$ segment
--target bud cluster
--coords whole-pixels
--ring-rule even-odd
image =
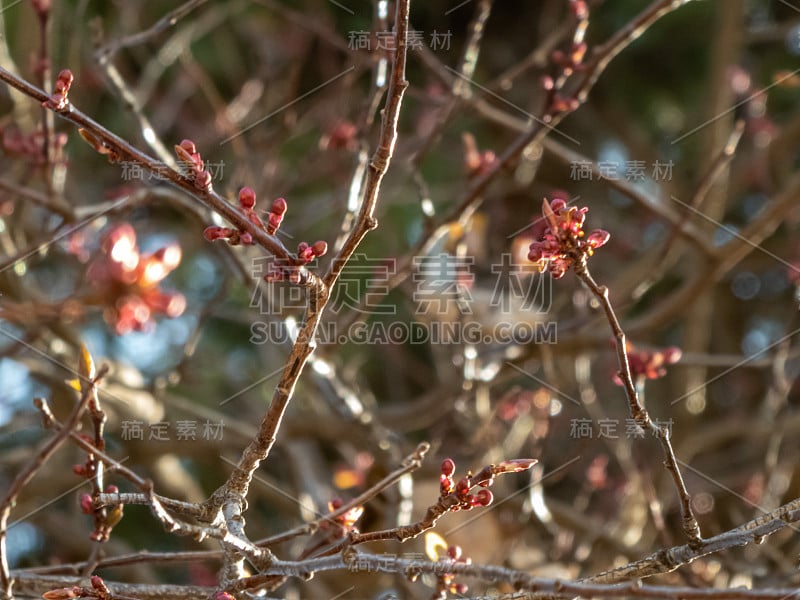
[[[493,494],[487,488],[493,484],[493,476],[491,472],[485,473],[485,469],[480,473],[479,477],[473,478],[470,472],[456,482],[453,477],[455,473],[455,462],[450,458],[446,458],[441,465],[440,484],[440,498],[442,499],[453,494],[458,502],[448,510],[454,511],[463,510],[470,510],[479,506],[487,507],[493,502]],[[472,488],[476,486],[483,488],[475,493],[471,493]]]
[[[273,201],[265,224],[255,211],[256,199],[256,192],[251,187],[243,187],[239,192],[238,198],[240,208],[250,222],[270,235],[275,235],[282,223],[288,207],[286,200],[280,197]],[[204,236],[208,241],[225,240],[231,245],[251,245],[255,243],[250,232],[227,227],[209,226],[204,231]],[[311,245],[306,242],[299,242],[297,250],[297,259],[292,266],[294,267],[306,264],[327,253],[327,243],[320,240]],[[299,281],[299,275],[296,269],[281,267],[266,274],[263,278],[269,282],[284,280],[295,282]]]
[[[88,268],[87,277],[97,291],[97,295],[89,299],[105,306],[104,317],[119,336],[134,330],[144,331],[152,327],[154,314],[164,314],[170,318],[175,318],[184,312],[186,305],[185,296],[176,292],[167,292],[159,289],[159,283],[180,264],[182,256],[180,245],[171,244],[147,255],[142,255],[136,244],[136,232],[130,224],[123,223],[112,228],[104,237],[101,248],[103,253]]]
[[[546,225],[541,239],[530,244],[528,259],[538,264],[541,271],[548,271],[557,279],[563,277],[568,269],[583,256],[591,256],[595,249],[605,245],[611,236],[606,230],[596,229],[586,236],[583,227],[588,208],[569,207],[564,199],[558,198],[549,203],[547,199],[543,200],[542,210]]]
[[[562,96],[561,91],[568,78],[575,72],[583,70],[586,66],[584,62],[588,48],[587,44],[583,40],[589,21],[589,9],[586,0],[570,0],[570,10],[577,23],[572,43],[568,51],[554,50],[551,55],[551,59],[558,72],[555,76],[545,75],[541,80],[541,84],[547,95],[546,103],[547,109],[545,121],[560,113],[571,112],[578,108],[580,102],[576,97]]]
[[[204,237],[209,241],[214,241],[224,239],[231,245],[250,245],[254,244],[252,236],[249,232],[226,227],[210,226],[204,230]],[[265,229],[263,221],[256,213],[254,209],[256,202],[256,195],[253,189],[248,187],[244,187],[240,189],[238,197],[240,208],[251,223],[260,228]]]
[[[444,597],[447,591],[453,594],[462,595],[466,594],[469,588],[466,584],[455,582],[455,575],[451,573],[446,573],[438,577],[437,591],[440,597]],[[462,564],[471,564],[472,560],[468,557],[463,556],[463,552],[461,547],[457,545],[450,545],[446,552],[448,561],[453,564],[459,563]]]
[[[84,493],[79,496],[79,503],[82,513],[93,516],[94,518],[94,529],[89,537],[90,540],[98,542],[107,542],[113,529],[122,519],[124,512],[124,504],[116,504],[110,507],[97,507],[93,498],[90,494]],[[114,485],[107,485],[103,493],[110,494],[115,494],[119,493],[118,487]]]
[[[212,187],[211,183],[212,179],[211,173],[206,169],[200,154],[197,150],[194,141],[187,139],[183,139],[179,145],[174,146],[175,153],[181,161],[188,169],[188,175],[192,180],[196,188],[202,191],[211,191]]]

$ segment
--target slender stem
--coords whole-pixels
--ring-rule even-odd
[[[620,370],[619,375],[624,387],[628,401],[631,416],[642,429],[654,433],[662,445],[666,460],[665,465],[671,474],[680,499],[683,528],[691,547],[701,547],[703,542],[699,526],[691,506],[691,499],[680,471],[670,439],[670,429],[666,426],[656,424],[652,421],[646,408],[640,400],[631,372],[627,352],[626,337],[610,301],[608,288],[597,284],[589,272],[585,254],[580,254],[574,260],[574,271],[579,278],[600,302],[616,340],[616,349]]]
[[[209,498],[208,505],[212,510],[219,509],[226,515],[228,526],[238,527],[248,491],[254,474],[260,463],[268,457],[274,444],[284,416],[302,371],[316,347],[316,330],[329,297],[329,291],[335,284],[343,268],[367,233],[378,226],[374,215],[382,180],[388,169],[396,145],[401,104],[408,83],[405,79],[410,0],[403,0],[397,3],[395,17],[395,44],[394,59],[378,145],[369,164],[363,190],[364,196],[354,225],[322,280],[317,280],[311,290],[305,317],[273,395],[272,401],[262,421],[257,434],[245,449],[238,463],[225,483]],[[232,554],[226,557],[223,573],[233,573],[241,563],[238,555]]]
[[[108,372],[108,366],[104,365],[85,387],[80,399],[76,404],[62,428],[56,432],[19,473],[12,482],[0,504],[0,589],[4,599],[12,600],[12,589],[13,581],[10,576],[6,545],[8,522],[12,510],[21,491],[33,478],[51,457],[67,439],[77,425],[92,398],[97,382]]]

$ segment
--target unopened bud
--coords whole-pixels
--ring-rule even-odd
[[[243,187],[239,192],[238,198],[241,207],[245,209],[251,209],[255,206],[256,202],[256,195],[253,189],[249,187]]]

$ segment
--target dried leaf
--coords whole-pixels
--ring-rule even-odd
[[[438,561],[443,556],[445,556],[448,548],[448,544],[444,539],[444,538],[434,531],[428,531],[425,535],[425,555],[432,561]]]

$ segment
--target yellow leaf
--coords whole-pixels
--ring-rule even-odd
[[[77,379],[72,379],[66,380],[67,385],[71,388],[75,390],[80,393],[81,391],[81,385],[80,380],[76,378]]]
[[[79,373],[82,378],[89,379],[95,378],[96,370],[94,362],[86,346],[81,342],[80,350]]]

